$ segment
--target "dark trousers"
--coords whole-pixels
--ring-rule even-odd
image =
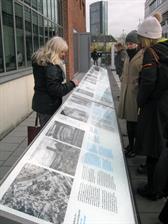
[[[158,158],[154,158],[154,157],[147,156],[146,162],[147,170],[147,179],[149,188],[150,188],[154,191],[155,191],[154,182],[154,176],[156,165],[158,161]]]
[[[134,151],[134,145],[135,141],[136,133],[137,122],[127,121],[126,125],[127,127],[128,138],[129,142],[130,150],[133,151]]]
[[[164,224],[168,224],[168,200],[167,200],[162,210],[161,209],[161,213],[159,215],[159,220]]]
[[[94,65],[97,65],[98,67],[98,60],[94,60]]]
[[[38,113],[40,126],[43,127],[48,121],[52,116],[53,115],[45,114]]]

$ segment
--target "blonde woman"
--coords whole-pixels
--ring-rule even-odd
[[[41,127],[45,125],[45,124],[51,117],[56,111],[62,103],[62,97],[68,93],[79,83],[78,80],[63,83],[65,76],[63,60],[68,49],[68,46],[66,42],[63,38],[57,36],[50,39],[43,47],[39,49],[33,54],[32,59],[33,72],[35,84],[34,89],[34,94],[32,102],[32,109],[38,113]]]

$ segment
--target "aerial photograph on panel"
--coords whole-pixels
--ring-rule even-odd
[[[0,203],[17,211],[14,213],[19,215],[18,211],[25,213],[31,216],[31,221],[34,217],[56,224],[62,224],[64,219],[70,194],[73,181],[73,178],[67,177],[69,176],[64,176],[58,173],[50,171],[46,169],[30,164],[26,164],[4,195],[1,200]]]
[[[68,100],[69,100],[69,101],[74,103],[77,104],[88,107],[92,106],[91,105],[91,101],[85,98],[78,96],[74,94],[72,95],[71,96]]]
[[[80,149],[68,145],[57,141],[46,137],[41,142],[37,147],[30,159],[32,162],[41,164],[41,165],[49,167],[62,172],[67,173],[73,176],[75,175],[76,168],[78,161],[79,157]]]
[[[53,138],[67,143],[75,146],[80,147],[82,146],[83,139],[84,137],[84,133],[86,133],[82,130],[66,124],[57,121],[56,120],[52,126],[51,126],[46,135]]]
[[[89,117],[89,113],[87,113],[87,112],[83,110],[78,110],[80,109],[65,106],[61,112],[61,114],[72,118],[78,120],[82,122],[86,122],[85,123],[87,122]]]

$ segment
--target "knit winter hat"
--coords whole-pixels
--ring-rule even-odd
[[[129,42],[136,43],[137,45],[138,41],[138,37],[137,32],[138,31],[134,30],[132,31],[127,34],[125,42]]]
[[[161,20],[161,15],[160,13],[156,13],[152,16],[147,17],[139,26],[138,29],[138,35],[140,35],[140,36],[152,39],[157,39],[161,38],[162,34],[162,28],[160,24]]]

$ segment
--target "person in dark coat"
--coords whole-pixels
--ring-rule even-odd
[[[98,67],[98,60],[99,56],[97,50],[95,48],[91,54],[91,58],[93,59],[94,65],[97,65]]]
[[[116,45],[115,43],[116,52],[115,56],[115,60],[114,60],[115,62],[116,72],[120,78],[121,76],[123,71],[123,67],[126,56],[126,51],[123,44],[121,43],[117,43]]]
[[[138,94],[137,101],[139,109],[139,114],[137,128],[136,149],[136,153],[142,155],[147,155],[147,162],[146,160],[147,167],[147,184],[143,187],[138,189],[138,193],[142,196],[154,200],[158,199],[159,195],[157,195],[154,189],[153,182],[153,177],[157,162],[161,154],[166,148],[166,136],[168,136],[167,131],[166,125],[168,124],[168,40],[161,40],[162,30],[160,23],[161,17],[159,13],[156,14],[145,19],[139,27],[138,29],[138,33],[141,44],[144,49],[143,67],[140,76],[139,89]]]
[[[38,113],[40,124],[42,128],[45,124],[51,117],[56,111],[62,103],[62,97],[68,93],[78,84],[78,80],[65,82],[65,69],[63,61],[65,54],[68,49],[67,42],[62,38],[57,36],[50,39],[43,47],[39,49],[33,54],[32,59],[33,72],[35,85],[34,88],[34,95],[32,101],[32,109]]]

